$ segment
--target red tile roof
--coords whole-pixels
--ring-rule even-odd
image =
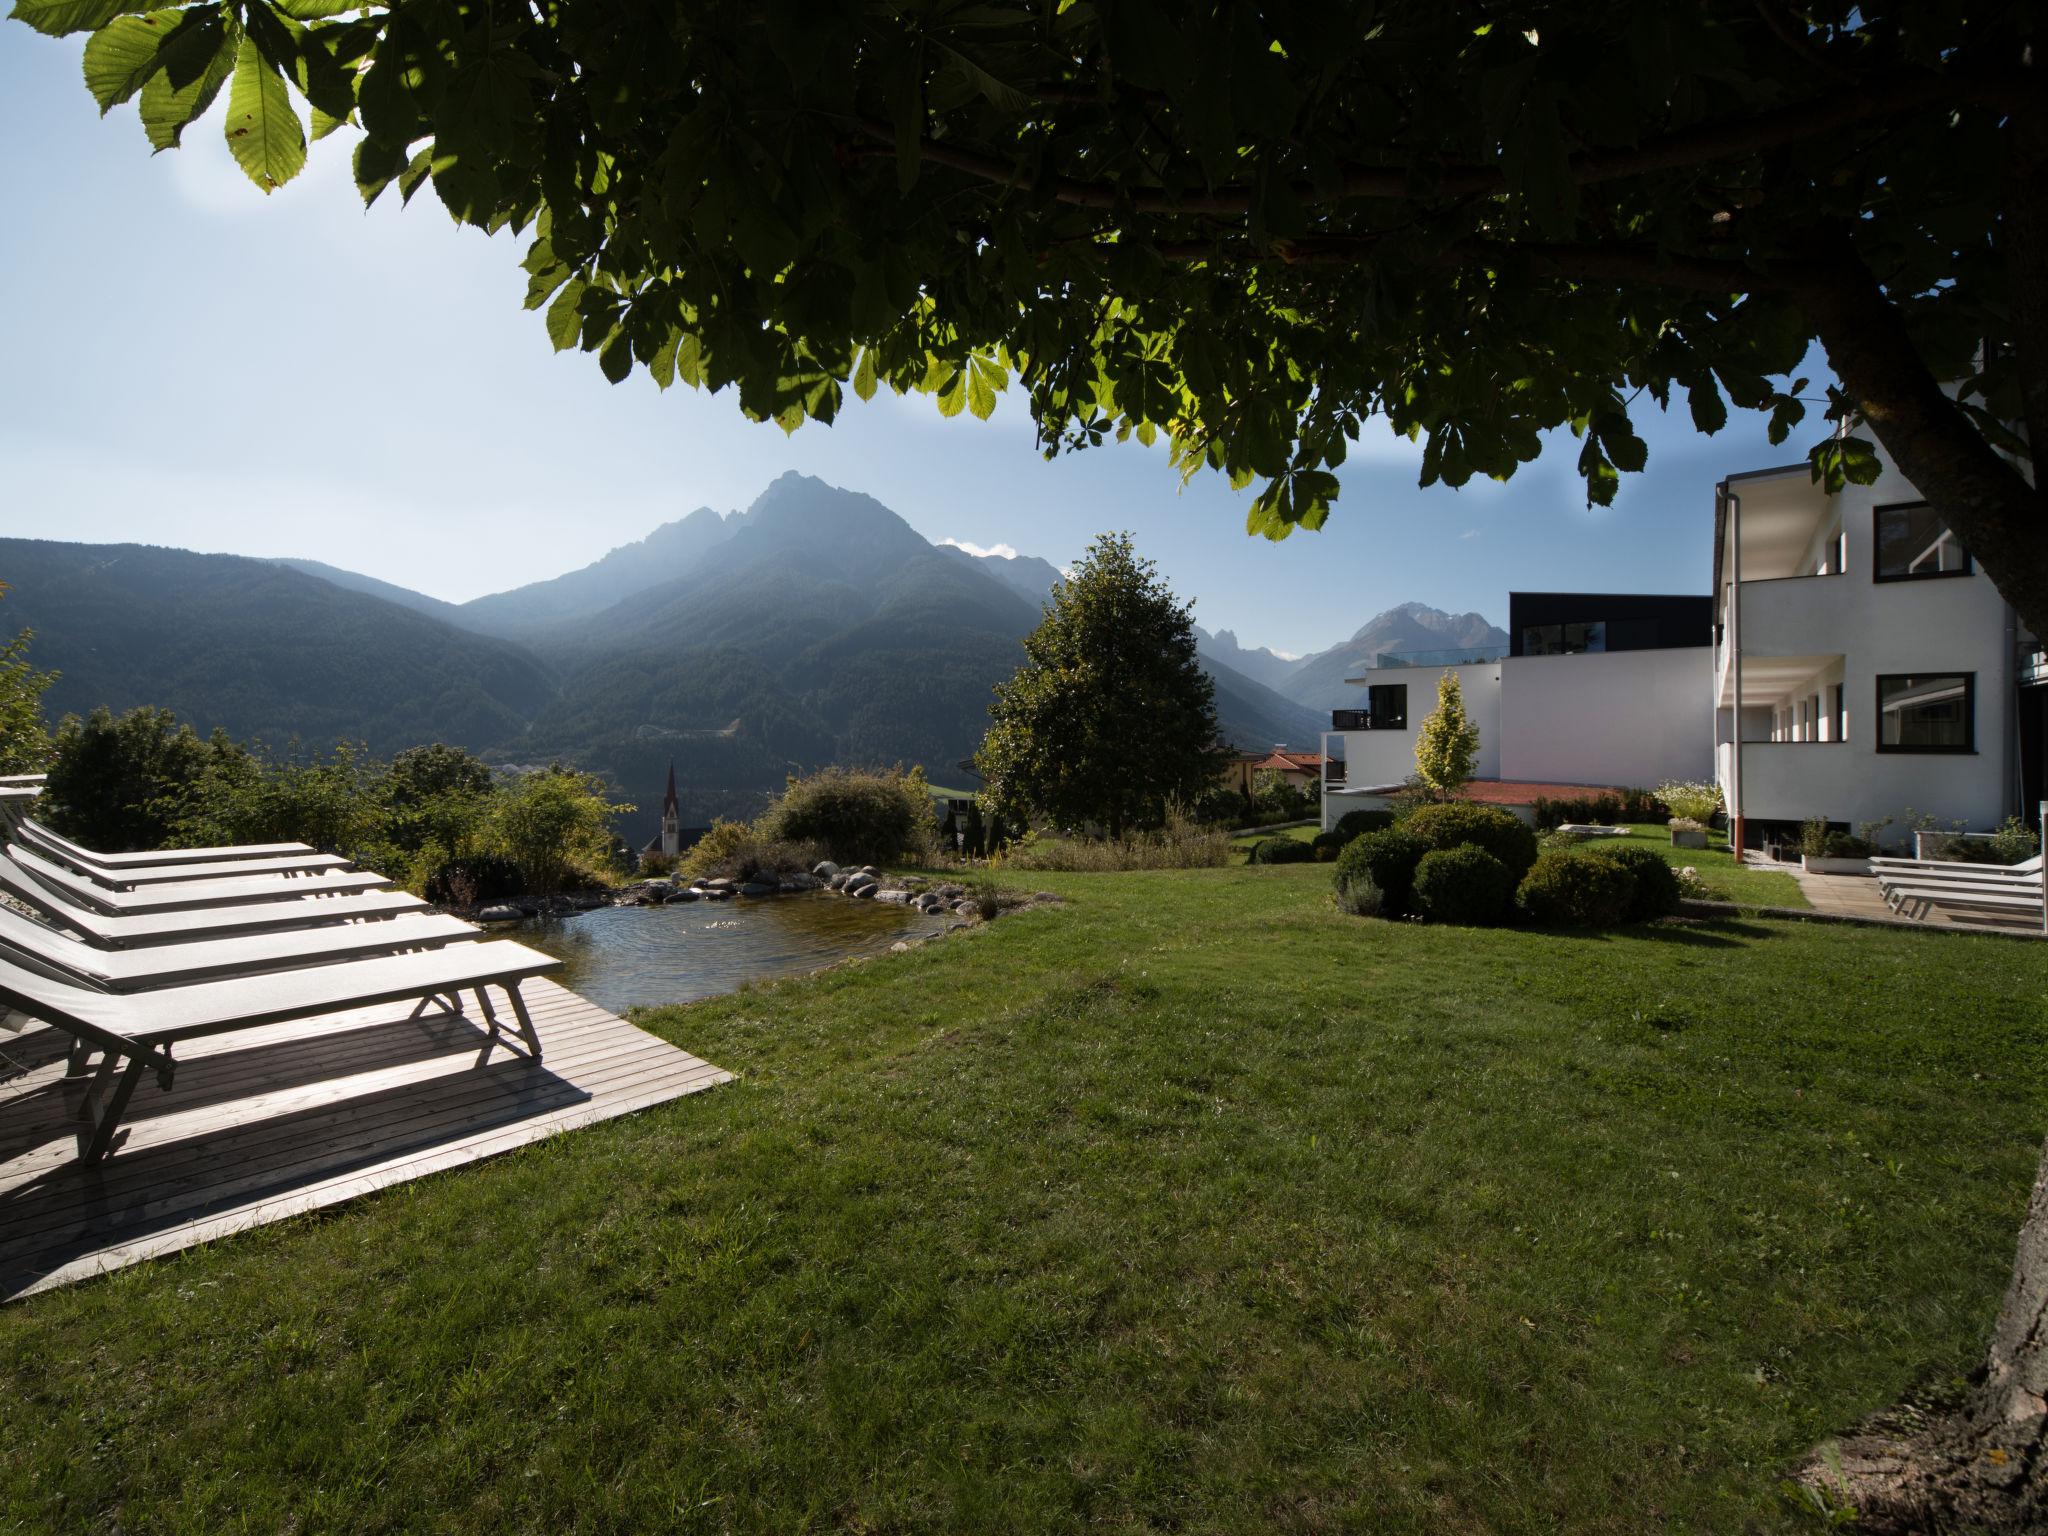
[[[1312,754],[1276,751],[1254,765],[1258,768],[1270,768],[1280,771],[1304,772],[1320,769],[1324,758],[1319,754]]]

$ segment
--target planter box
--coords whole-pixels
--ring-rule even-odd
[[[1801,864],[1804,872],[1815,874],[1848,875],[1869,876],[1872,871],[1868,858],[1802,856]]]
[[[1705,829],[1688,829],[1672,828],[1670,832],[1671,846],[1705,850],[1708,845],[1708,835]]]

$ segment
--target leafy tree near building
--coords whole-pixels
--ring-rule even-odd
[[[1027,661],[1009,681],[998,685],[990,711],[993,723],[973,761],[995,806],[1014,821],[1018,812],[1034,812],[1068,828],[1094,824],[1113,836],[1162,821],[1168,802],[1192,803],[1213,782],[1218,770],[1213,684],[1198,662],[1192,607],[1177,600],[1150,562],[1138,557],[1128,534],[1102,534],[1048,600],[1043,621],[1023,640]]]
[[[1455,671],[1445,670],[1438,679],[1437,706],[1419,727],[1415,746],[1416,779],[1435,799],[1450,800],[1474,775],[1480,743],[1480,732],[1466,714],[1460,681]]]

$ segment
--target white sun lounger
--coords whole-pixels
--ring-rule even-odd
[[[409,1020],[436,1003],[447,1013],[462,1015],[461,992],[471,991],[494,1042],[503,1031],[486,989],[495,986],[507,994],[530,1060],[541,1060],[541,1045],[518,989],[522,981],[558,967],[561,962],[513,942],[490,941],[340,964],[172,987],[133,995],[106,994],[59,982],[0,958],[0,1001],[73,1037],[70,1066],[81,1073],[93,1051],[105,1052],[79,1108],[91,1131],[82,1133],[81,1161],[96,1163],[107,1154],[133,1091],[144,1071],[155,1070],[162,1088],[170,1089],[175,1072],[174,1045],[185,1040],[389,1002],[418,999]]]
[[[2024,878],[2039,881],[2043,867],[2043,858],[2038,855],[2011,865],[1931,859],[1877,857],[1870,860],[1874,872],[1881,877],[1889,875],[1915,876],[1926,874],[1937,876],[1952,875],[1957,878],[1999,877]]]
[[[205,907],[116,916],[67,900],[62,893],[36,881],[0,851],[0,892],[98,945],[121,948],[176,944],[254,933],[307,928],[345,922],[386,919],[426,911],[426,902],[401,890],[382,890],[303,901],[261,900],[233,906]]]
[[[73,903],[111,915],[127,915],[245,904],[257,901],[311,900],[388,888],[394,883],[387,877],[369,872],[326,871],[298,876],[270,874],[151,886],[131,891],[113,890],[50,861],[16,844],[0,855]]]
[[[0,775],[0,787],[13,788],[38,788],[45,784],[48,776],[44,773]]]
[[[0,906],[0,956],[56,979],[104,991],[129,992],[234,976],[285,970],[478,940],[483,930],[458,918],[432,913],[407,914],[383,922],[337,924],[134,949],[107,949]]]
[[[108,869],[174,863],[212,863],[316,853],[309,844],[293,842],[109,853],[93,850],[64,837],[32,818],[23,817],[23,830],[31,837],[71,858],[82,859]]]
[[[43,847],[32,838],[22,837],[16,846],[61,864],[109,889],[135,889],[141,887],[273,874],[293,876],[350,869],[354,866],[345,858],[324,854],[293,855],[228,862],[131,865],[117,870],[96,868],[71,855]]]

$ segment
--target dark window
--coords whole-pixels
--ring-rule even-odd
[[[1878,724],[1876,750],[1895,752],[1973,752],[1974,674],[1943,674],[1881,675],[1876,679]]]
[[[1832,740],[1836,742],[1845,742],[1847,737],[1846,722],[1846,713],[1843,685],[1837,684],[1831,686],[1831,712],[1833,721]]]
[[[1909,580],[1971,573],[1972,565],[1968,553],[1954,537],[1943,520],[1924,503],[1876,507],[1874,512],[1875,540],[1875,578],[1880,581]]]
[[[1588,622],[1541,625],[1528,627],[1524,630],[1523,655],[1548,655],[1601,653],[1607,650],[1605,621]]]
[[[1383,684],[1369,686],[1369,705],[1370,729],[1405,729],[1407,724],[1407,684]]]

